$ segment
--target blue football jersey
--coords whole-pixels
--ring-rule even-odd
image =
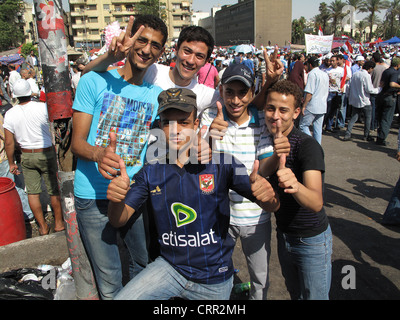
[[[125,203],[137,211],[146,200],[153,214],[158,234],[158,240],[160,247],[160,253],[175,269],[189,280],[201,283],[210,284],[220,283],[229,279],[233,273],[232,253],[235,245],[233,240],[228,233],[230,214],[230,209],[228,193],[231,189],[252,201],[256,201],[252,194],[248,175],[244,165],[230,155],[224,154],[219,154],[214,157],[210,164],[188,164],[181,168],[177,165],[158,162],[146,164],[135,176],[126,198]]]

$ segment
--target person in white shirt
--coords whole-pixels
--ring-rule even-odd
[[[32,93],[32,97],[38,98],[39,96],[40,91],[35,79],[34,80],[35,72],[32,68],[31,70],[26,69],[22,69],[20,73],[22,79],[25,79],[30,85]]]
[[[372,108],[370,100],[370,94],[376,94],[379,92],[379,88],[374,88],[371,77],[371,73],[375,67],[375,62],[371,61],[367,61],[363,66],[362,70],[358,72],[353,75],[350,83],[349,94],[349,103],[352,107],[352,115],[347,128],[343,141],[347,141],[351,140],[351,135],[352,129],[354,125],[358,119],[359,115],[363,112],[365,116],[364,129],[364,140],[368,141],[372,141],[374,139],[370,136],[371,114]]]
[[[15,65],[10,64],[9,66],[8,64],[9,74],[8,82],[9,88],[9,95],[12,96],[13,94],[13,86],[16,81],[20,79],[21,79],[21,75],[15,70]]]
[[[6,112],[4,121],[5,137],[5,148],[9,164],[10,173],[14,174],[18,174],[18,167],[14,162],[15,142],[22,148],[21,164],[26,186],[29,204],[39,226],[39,231],[40,235],[47,235],[50,231],[50,227],[44,218],[40,199],[40,195],[42,191],[41,182],[42,177],[46,185],[47,192],[50,196],[51,206],[54,214],[55,222],[54,231],[56,232],[65,230],[63,219],[57,179],[57,158],[53,144],[50,129],[50,123],[48,118],[47,107],[45,103],[31,101],[31,89],[29,83],[23,79],[19,79],[14,84],[14,98],[18,98],[19,103]]]

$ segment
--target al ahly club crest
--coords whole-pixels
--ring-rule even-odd
[[[214,175],[212,174],[206,174],[204,175],[200,175],[199,178],[200,190],[201,188],[202,192],[208,194],[213,192],[214,190],[215,185],[214,180]]]

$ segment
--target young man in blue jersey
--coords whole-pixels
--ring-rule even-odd
[[[279,166],[279,155],[283,153],[289,154],[290,146],[287,137],[281,136],[276,139],[268,133],[264,118],[264,113],[251,103],[254,93],[254,77],[249,68],[242,64],[233,64],[226,69],[221,80],[220,93],[225,105],[206,109],[203,113],[201,120],[201,127],[205,125],[210,128],[209,135],[212,140],[213,152],[223,152],[233,155],[246,166],[247,172],[250,175],[255,160],[263,160],[263,166],[268,169],[272,175]],[[240,238],[243,252],[246,258],[250,277],[251,286],[249,299],[254,300],[266,300],[269,284],[269,276],[268,267],[271,250],[271,212],[264,211],[256,204],[240,195],[231,189],[229,193],[231,215],[229,233],[235,241]]]
[[[331,280],[331,269],[332,235],[328,219],[323,206],[323,177],[325,170],[323,149],[316,140],[294,127],[294,120],[300,115],[303,95],[297,86],[289,81],[283,80],[273,85],[268,92],[265,107],[265,119],[268,130],[271,134],[287,136],[290,144],[290,153],[281,155],[278,171],[271,176],[269,180],[279,195],[281,206],[275,213],[277,226],[278,254],[285,282],[292,299],[322,300],[329,299],[329,292]],[[260,163],[260,172],[263,176],[262,163]]]
[[[107,216],[108,201],[106,193],[109,182],[117,175],[120,157],[116,154],[121,154],[130,177],[140,170],[144,162],[149,132],[157,114],[158,107],[157,96],[163,90],[142,80],[146,71],[162,54],[168,36],[166,24],[156,16],[138,16],[127,34],[133,43],[129,50],[125,66],[121,68],[102,73],[90,72],[84,75],[80,80],[73,106],[74,112],[73,116],[72,151],[78,158],[74,184],[75,204],[80,235],[93,268],[98,290],[102,299],[113,299],[122,287],[122,272],[117,240],[118,231],[126,244],[133,261],[140,266],[145,266],[148,261],[144,229],[142,220],[129,224],[123,229],[118,230],[109,224]],[[130,38],[131,31],[134,36]]]
[[[110,183],[107,194],[110,201],[109,215],[110,223],[116,227],[124,226],[146,200],[154,216],[160,247],[160,256],[133,279],[121,290],[115,299],[168,299],[172,297],[179,297],[187,299],[207,299],[214,300],[229,299],[233,283],[233,273],[232,254],[234,247],[234,241],[228,232],[230,216],[228,192],[231,189],[252,201],[256,202],[267,211],[276,211],[279,207],[279,201],[267,180],[258,175],[258,161],[254,161],[254,169],[249,178],[243,164],[230,155],[215,154],[210,164],[191,163],[188,150],[193,142],[191,138],[195,133],[199,124],[197,117],[196,95],[188,89],[170,89],[161,93],[159,97],[160,126],[164,133],[170,156],[152,160],[141,169],[135,176],[132,184],[124,169],[124,164],[120,160],[121,175]],[[172,154],[180,154],[173,158]]]

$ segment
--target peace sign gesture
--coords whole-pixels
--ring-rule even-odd
[[[126,29],[127,32],[121,32],[119,36],[113,38],[111,43],[109,47],[108,56],[113,58],[114,62],[120,61],[124,59],[128,56],[130,50],[133,46],[138,38],[141,34],[145,27],[142,25],[132,37],[131,32],[135,18],[131,15]]]

